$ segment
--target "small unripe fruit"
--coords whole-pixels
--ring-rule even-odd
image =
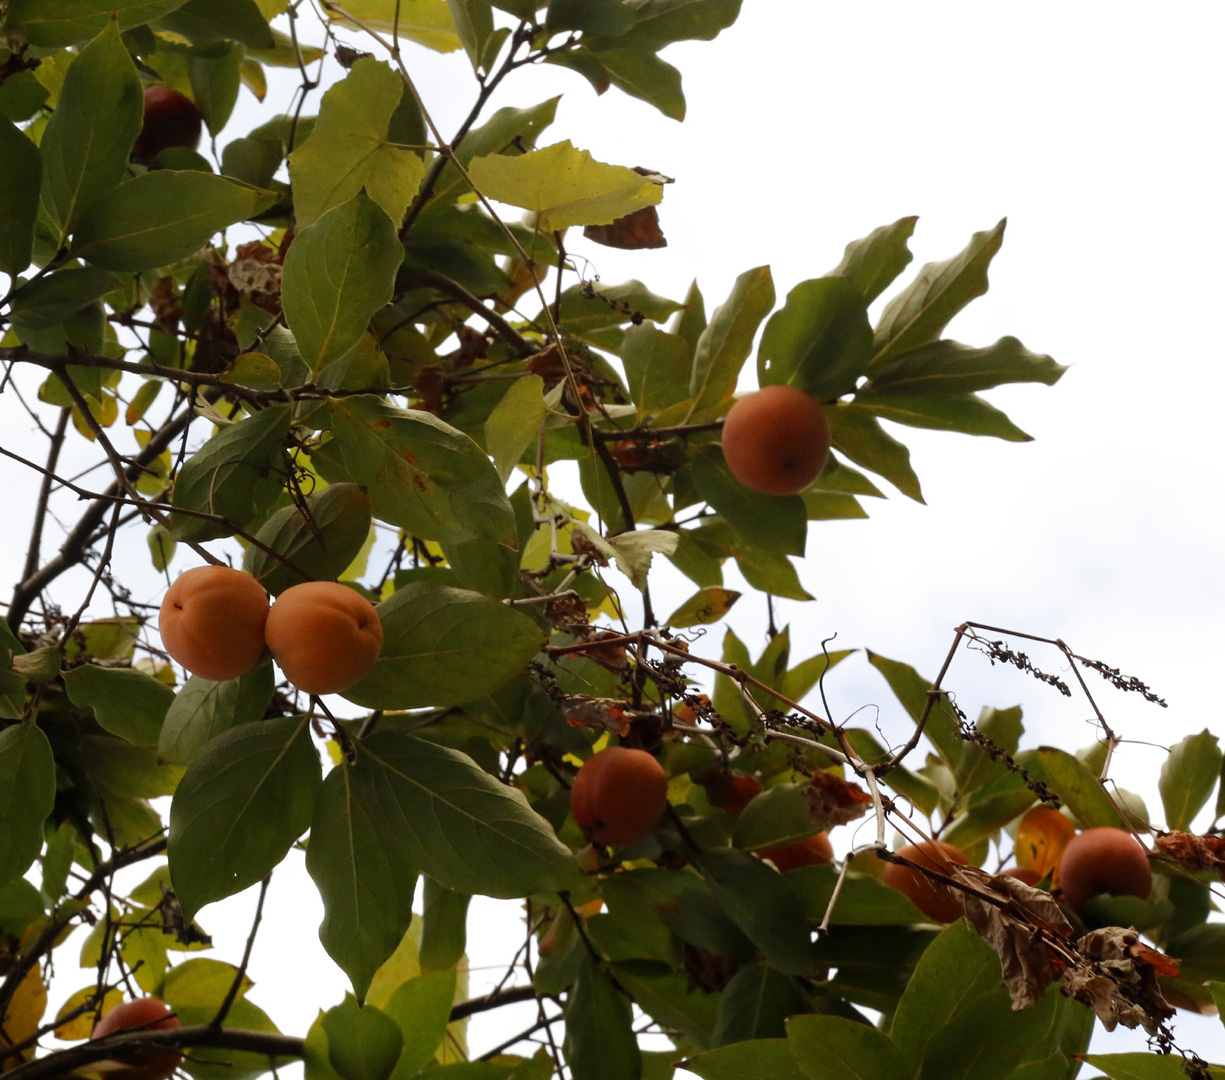
[[[1078,834],[1067,844],[1060,862],[1058,876],[1059,898],[1078,911],[1092,898],[1101,893],[1147,899],[1152,887],[1151,871],[1146,851],[1127,830],[1109,827],[1095,827]]]
[[[131,157],[140,162],[150,162],[163,150],[169,147],[185,147],[194,150],[198,145],[201,134],[202,117],[195,103],[181,93],[168,86],[159,84],[144,89],[144,122],[133,148]]]
[[[161,1030],[178,1028],[181,1024],[167,1005],[155,998],[143,998],[122,1003],[105,1014],[94,1029],[90,1039],[98,1039],[121,1030]],[[147,1051],[129,1050],[115,1056],[112,1060],[122,1067],[106,1070],[105,1075],[111,1080],[167,1080],[181,1063],[182,1055],[178,1050],[151,1049]]]
[[[288,588],[277,597],[269,613],[265,631],[268,646],[287,679],[302,692],[318,695],[343,692],[362,680],[374,666],[383,645],[383,630],[377,610],[367,599],[351,588],[336,582],[306,582]]]
[[[937,922],[946,923],[953,922],[964,913],[957,890],[931,878],[919,870],[898,863],[888,862],[884,868],[883,879],[885,883],[903,893],[927,916]],[[896,855],[950,877],[950,864],[972,865],[969,859],[957,847],[942,841],[935,841],[917,845],[907,845],[898,850]]]
[[[632,843],[651,833],[659,823],[666,811],[668,779],[661,765],[652,755],[643,750],[618,746],[610,746],[594,754],[584,762],[574,780],[571,790],[571,810],[578,825],[592,842],[613,846]]]
[[[738,481],[757,492],[773,495],[793,495],[807,488],[821,472],[829,453],[831,436],[823,410],[811,396],[793,385],[772,385],[736,400],[727,416],[722,430],[722,449],[727,465]]]
[[[191,569],[180,575],[166,592],[159,614],[159,628],[166,652],[191,673],[206,679],[224,681],[247,674],[258,665],[265,648],[264,630],[269,611],[267,593],[254,577],[242,571],[221,565],[209,565]]]
[[[832,861],[833,857],[832,845],[826,832],[822,831],[794,844],[760,849],[757,853],[760,857],[771,860],[780,872],[785,873],[808,866],[826,864]]]

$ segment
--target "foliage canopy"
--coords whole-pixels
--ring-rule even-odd
[[[1141,682],[1047,641],[1074,680],[1048,674],[1004,640],[1028,635],[963,624],[949,652],[972,645],[1093,707],[1103,738],[1087,751],[1027,746],[1019,707],[963,716],[942,681],[869,651],[793,657],[789,629],[774,629],[758,657],[728,628],[720,657],[701,656],[688,631],[724,621],[742,596],[724,581],[729,559],[754,593],[808,601],[799,571],[811,523],[863,517],[884,484],[923,502],[899,425],[1022,442],[1029,437],[981,394],[1008,382],[1056,383],[1064,368],[1011,337],[977,347],[943,337],[952,318],[985,290],[1004,221],[909,277],[911,217],[851,242],[834,270],[795,285],[780,304],[768,266],[747,269],[710,314],[697,283],[680,299],[582,278],[582,246],[659,247],[667,176],[609,163],[547,135],[558,100],[489,111],[493,91],[520,67],[546,62],[683,118],[682,77],[659,53],[674,41],[712,39],[735,21],[741,0],[322,0],[322,46],[307,45],[286,0],[11,0],[0,4],[0,251],[3,384],[38,422],[44,457],[0,446],[11,463],[44,476],[28,548],[0,634],[0,1071],[27,1078],[89,1072],[124,1046],[177,1044],[193,1077],[257,1077],[278,1060],[305,1059],[308,1078],[668,1078],[679,1062],[701,1077],[1071,1080],[1096,1021],[1146,1029],[1163,1055],[1093,1055],[1111,1077],[1209,1076],[1195,1055],[1170,1055],[1172,1006],[1213,1012],[1225,982],[1225,937],[1207,895],[1225,857],[1215,836],[1187,832],[1210,799],[1222,814],[1221,751],[1208,731],[1175,746],[1160,775],[1165,831],[1107,782],[1114,737],[1081,672],[1161,704]],[[153,590],[115,570],[143,532],[156,574],[233,557],[274,596],[302,580],[343,581],[377,603],[385,637],[375,668],[341,697],[306,699],[268,662],[226,683],[182,676],[158,645]],[[326,911],[319,938],[354,990],[304,1033],[283,1034],[248,996],[247,958],[208,955],[208,904],[265,883],[297,844]],[[834,451],[815,482],[795,496],[760,495],[734,479],[720,452],[720,428],[751,359],[759,385],[791,384],[823,404]],[[583,760],[617,741],[655,755],[668,775],[669,812],[650,835],[614,850],[589,844],[569,811],[568,787]],[[1149,842],[1155,885],[1148,897],[1100,897],[1076,913],[1051,898],[1056,831],[1016,832],[1037,804],[1064,807],[1064,824],[1128,828]],[[940,875],[967,915],[942,929],[881,880],[892,837],[953,842],[975,866]],[[522,904],[525,947],[502,988],[484,999],[467,996],[465,914],[474,893]],[[807,703],[836,666],[867,659],[908,718],[892,745]],[[170,145],[145,165],[130,159],[142,122],[142,87],[161,81],[192,98],[219,150]],[[473,106],[455,133],[438,132],[399,45],[464,53],[473,73]],[[538,1002],[540,1023],[481,1063],[466,1062],[465,1018],[525,999]],[[80,1044],[115,1001],[145,993],[170,1004],[183,1027]],[[268,96],[270,68],[297,69],[301,98],[243,135],[230,123],[240,92]],[[874,840],[787,872],[780,852],[864,817]],[[649,587],[666,559],[692,594],[661,620]],[[61,453],[88,443],[110,481],[63,475]],[[84,984],[47,1016],[52,955],[57,980]],[[996,872],[1014,850],[1039,887]],[[338,60],[341,74],[316,102],[318,72]],[[643,1021],[675,1049],[644,1050]],[[68,521],[55,554],[45,529]],[[79,978],[62,954],[80,947]]]

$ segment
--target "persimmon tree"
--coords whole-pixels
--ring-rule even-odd
[[[1211,1013],[1223,994],[1225,931],[1208,917],[1225,853],[1214,829],[1188,831],[1218,790],[1222,753],[1207,731],[1178,744],[1161,768],[1159,816],[1113,787],[1107,695],[1153,691],[1062,643],[966,622],[952,634],[948,660],[968,650],[1034,675],[1035,694],[1075,694],[1095,716],[1100,738],[1088,749],[1028,745],[1019,707],[963,714],[943,667],[934,680],[865,648],[794,656],[785,625],[754,648],[729,627],[746,605],[811,599],[802,581],[838,568],[802,562],[811,525],[862,517],[883,483],[923,501],[898,424],[1021,442],[1028,437],[980,393],[1009,382],[1056,383],[1064,369],[1012,338],[969,346],[943,336],[949,321],[985,288],[1002,221],[947,260],[909,273],[912,217],[878,228],[779,299],[768,267],[747,268],[710,312],[697,284],[679,298],[585,273],[599,244],[636,250],[664,244],[658,211],[670,179],[548,138],[557,100],[493,108],[521,67],[548,63],[682,117],[681,77],[659,50],[730,27],[740,0],[320,0],[314,13],[298,0],[8,0],[0,5],[1,392],[35,434],[2,438],[5,469],[39,477],[24,566],[11,568],[0,650],[0,1071],[17,1078],[104,1074],[146,1047],[197,1078],[255,1076],[302,1058],[308,1078],[668,1077],[680,1063],[703,1078],[965,1077],[1058,1080],[1076,1075],[1095,1023],[1144,1028],[1156,1053],[1091,1056],[1115,1077],[1208,1076],[1205,1065],[1173,1036],[1175,1008]],[[383,645],[372,670],[340,695],[305,695],[267,658],[236,679],[189,677],[166,654],[155,617],[169,583],[192,566],[237,564],[274,597],[305,581],[341,582],[376,603]],[[296,844],[324,904],[321,943],[353,987],[306,1031],[281,1033],[249,994],[260,913],[241,956],[211,954],[209,904],[266,884]],[[793,387],[819,405],[833,452],[798,494],[761,494],[732,475],[719,448],[723,418],[751,385]],[[1059,853],[1072,832],[1107,827],[1138,836],[1151,870],[1151,892],[1060,903]],[[498,991],[474,998],[466,993],[466,905],[474,894],[502,899],[522,914],[522,947]],[[650,756],[602,775],[667,781],[663,817],[625,791],[585,798],[577,824],[569,790],[583,762],[610,745]],[[465,54],[472,73],[470,112],[453,132],[434,125],[438,89],[413,80],[417,47]],[[209,151],[142,138],[143,89],[156,84],[191,99],[212,139]],[[847,665],[871,664],[898,701],[875,725],[830,715],[823,693]],[[466,1062],[465,1018],[530,1000],[538,1019],[479,1063]],[[115,1003],[148,996],[167,1003],[180,1025],[86,1038]],[[890,863],[954,902],[945,926],[883,880]],[[230,117],[242,94],[264,101],[264,122],[240,134]],[[966,860],[909,860],[895,851],[936,838]],[[644,1049],[643,1034],[664,1035],[671,1050]],[[683,579],[688,599],[656,607]],[[722,652],[704,649],[724,622]]]

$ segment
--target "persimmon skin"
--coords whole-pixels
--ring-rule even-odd
[[[782,874],[808,866],[828,864],[833,861],[833,851],[831,843],[826,832],[822,831],[794,844],[775,847],[764,848],[757,851],[758,856],[769,859]]]
[[[932,920],[943,923],[953,922],[964,913],[955,890],[928,877],[920,871],[898,863],[887,862],[883,874],[884,883],[900,891]],[[950,863],[972,865],[967,856],[953,845],[942,841],[935,841],[921,845],[907,845],[898,850],[896,854],[931,870],[948,875]]]
[[[746,395],[735,402],[725,420],[722,433],[722,447],[725,460],[735,478],[751,490],[770,495],[793,495],[807,488],[821,472],[829,453],[831,438],[827,420],[821,406],[809,395],[795,386],[774,385]]]
[[[1080,911],[1091,898],[1102,893],[1147,899],[1152,887],[1151,871],[1146,850],[1128,830],[1109,827],[1096,827],[1085,830],[1073,838],[1064,849],[1058,872],[1059,898],[1075,910]]]
[[[1036,887],[1043,877],[1037,870],[1031,867],[1024,867],[1019,866],[1006,869],[1002,872],[1002,876],[1012,877],[1031,887]]]
[[[379,615],[373,604],[354,590],[337,582],[317,581],[291,586],[278,596],[269,613],[264,633],[268,646],[286,678],[302,692],[318,695],[343,692],[362,680],[374,666],[383,646],[383,630]]]
[[[183,94],[166,85],[158,84],[146,88],[143,93],[144,105],[144,122],[133,148],[131,157],[140,162],[151,162],[161,151],[170,147],[183,147],[194,149],[198,146],[202,129],[202,116],[194,102]]]
[[[150,997],[123,1002],[105,1014],[94,1028],[91,1039],[98,1039],[121,1030],[162,1030],[179,1028],[180,1022],[167,1005],[158,999]],[[182,1054],[177,1050],[128,1051],[117,1055],[112,1060],[125,1067],[113,1070],[108,1069],[105,1075],[112,1080],[168,1080],[182,1061]]]
[[[647,751],[621,746],[610,746],[594,754],[583,763],[571,786],[571,810],[577,823],[591,842],[612,846],[633,843],[653,832],[666,811],[668,778],[659,762]]]
[[[227,566],[207,565],[189,570],[180,575],[166,592],[159,614],[159,628],[166,652],[192,674],[214,681],[224,681],[245,675],[257,667],[265,650],[264,630],[269,611],[267,593],[252,575]]]

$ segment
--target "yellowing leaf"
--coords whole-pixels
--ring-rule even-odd
[[[47,990],[42,980],[39,967],[35,966],[26,975],[17,988],[5,1013],[3,1026],[0,1030],[0,1049],[14,1046],[23,1042],[37,1031],[47,1003]],[[34,1049],[31,1045],[21,1052],[18,1060],[27,1060],[33,1056]]]
[[[95,1015],[104,1015],[123,1001],[123,992],[112,987],[105,995],[100,1009],[90,1008],[55,1028],[55,1038],[68,1041],[85,1039],[89,1037],[94,1027]],[[57,1013],[57,1021],[67,1016],[83,1005],[92,1002],[98,989],[92,984],[77,991],[70,996]]]
[[[424,164],[413,151],[386,141],[389,121],[405,90],[403,80],[386,64],[365,58],[355,64],[347,77],[326,92],[312,135],[290,157],[295,213],[299,229],[311,224],[326,211],[353,198],[363,187],[395,223],[400,221],[424,174]]]
[[[330,19],[389,33],[395,30],[401,38],[405,38],[438,52],[451,52],[461,48],[461,42],[446,0],[349,0],[338,5],[344,9],[345,15],[329,8],[328,15]]]
[[[617,568],[627,576],[640,591],[645,589],[652,556],[655,551],[669,556],[675,552],[679,539],[677,533],[660,530],[639,530],[620,534],[609,539],[608,544],[612,550]]]
[[[576,150],[568,140],[516,157],[495,154],[473,159],[469,167],[469,174],[476,188],[488,198],[537,212],[539,229],[544,232],[558,231],[572,225],[605,225],[644,206],[658,204],[662,198],[662,186],[629,168],[598,162],[586,151]]]

